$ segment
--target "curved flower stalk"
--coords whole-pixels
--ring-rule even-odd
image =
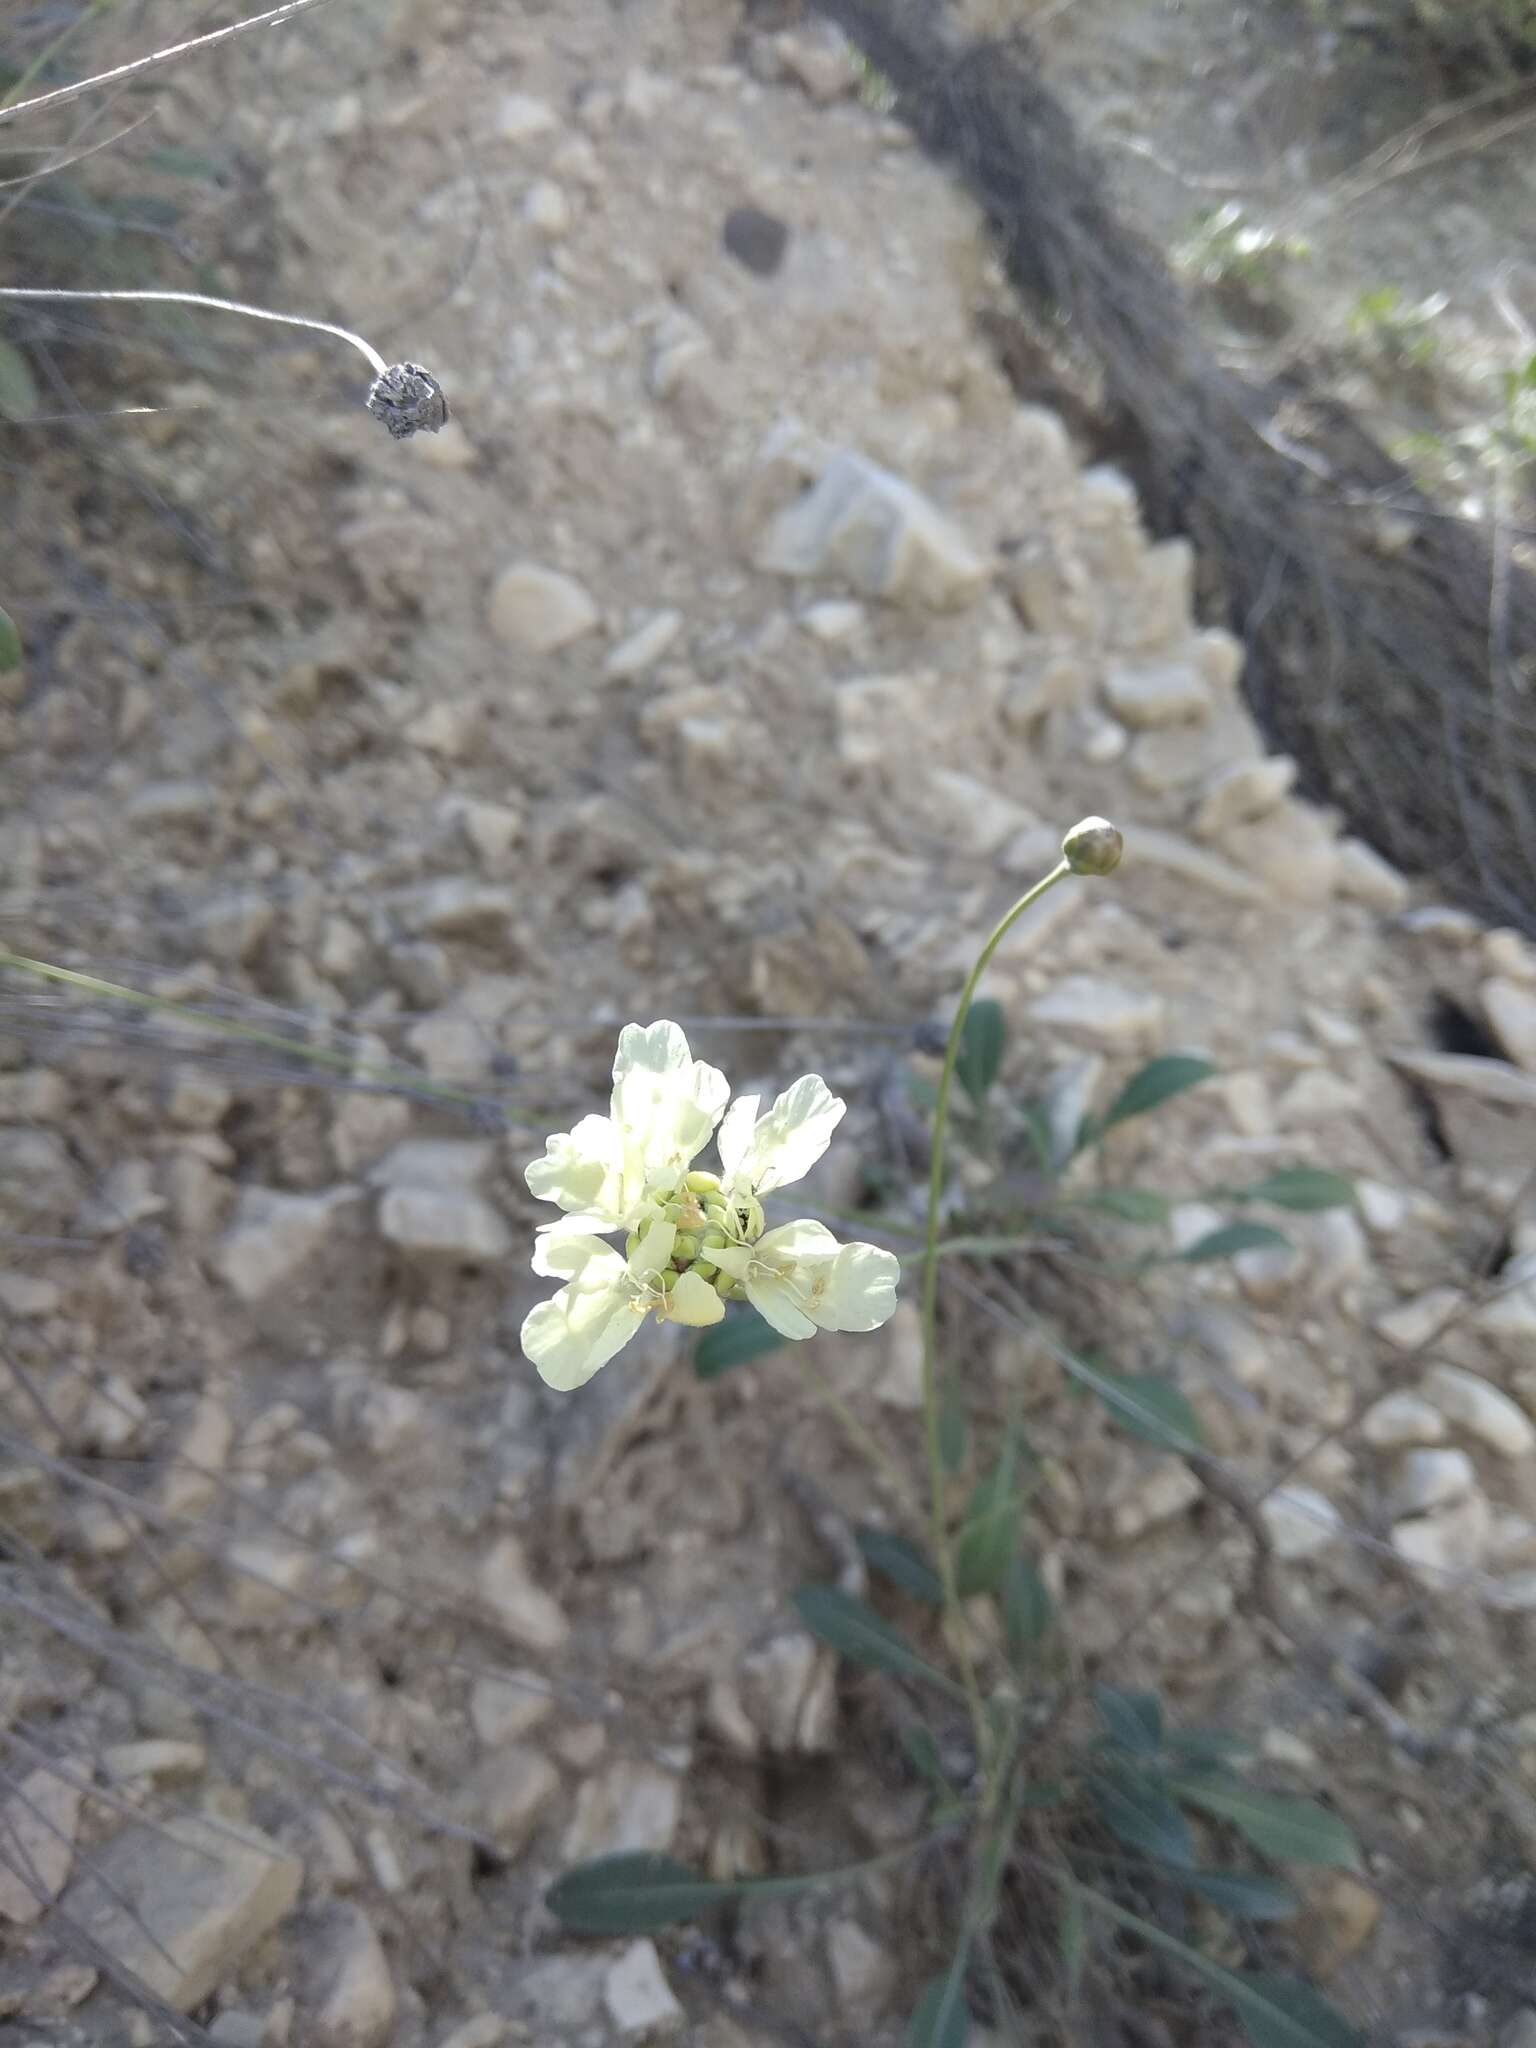
[[[876,1329],[894,1313],[899,1260],[869,1243],[841,1244],[821,1223],[805,1219],[767,1230],[761,1197],[801,1178],[823,1155],[846,1107],[817,1075],[805,1075],[760,1115],[758,1097],[741,1097],[727,1110],[729,1087],[721,1072],[693,1058],[682,1029],[666,1021],[624,1027],[616,1054],[609,1114],[584,1117],[571,1132],[553,1135],[525,1175],[531,1193],[564,1212],[537,1233],[533,1270],[567,1283],[524,1319],[522,1347],[548,1385],[567,1391],[585,1383],[635,1335],[647,1314],[699,1328],[721,1319],[727,1299],[742,1295],[782,1336],[804,1339],[819,1329],[852,1332]],[[717,1132],[722,1174],[692,1165]],[[603,1241],[604,1233],[625,1233],[624,1253]]]

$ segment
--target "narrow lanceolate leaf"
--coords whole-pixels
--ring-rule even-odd
[[[1194,1728],[1169,1733],[1164,1744],[1167,1750],[1179,1763],[1203,1769],[1223,1765],[1250,1761],[1254,1753],[1252,1746],[1242,1738],[1221,1730],[1205,1728]]]
[[[642,1934],[683,1922],[729,1902],[750,1897],[790,1896],[820,1881],[817,1876],[715,1882],[700,1877],[674,1858],[641,1850],[605,1856],[575,1868],[557,1880],[546,1893],[546,1904],[563,1925],[576,1932],[604,1935]]]
[[[1163,1746],[1164,1718],[1160,1697],[1151,1691],[1120,1688],[1104,1683],[1093,1686],[1094,1702],[1111,1740],[1129,1754],[1150,1757],[1156,1756]]]
[[[23,647],[19,632],[10,616],[0,607],[0,673],[12,672],[20,666],[23,658]]]
[[[913,1597],[935,1606],[943,1606],[943,1582],[922,1550],[903,1536],[871,1527],[863,1527],[856,1532],[856,1540],[860,1551],[871,1568]]]
[[[1232,2005],[1241,2019],[1254,2048],[1364,2048],[1363,2038],[1322,1996],[1297,1980],[1265,1973],[1232,1971],[1171,1935],[1152,1922],[1114,1903],[1099,1892],[1084,1890],[1084,1901],[1090,1910],[1137,1934],[1142,1940],[1176,1958]]]
[[[13,344],[0,338],[0,417],[17,423],[30,419],[39,411],[39,395],[32,371],[25,355]]]
[[[1099,1212],[1128,1223],[1149,1225],[1164,1222],[1173,1207],[1170,1199],[1152,1190],[1136,1188],[1105,1188],[1076,1197],[1072,1206]]]
[[[1037,1647],[1049,1632],[1054,1618],[1054,1606],[1049,1590],[1036,1566],[1023,1555],[1015,1557],[1009,1567],[1003,1588],[1002,1603],[1006,1650],[1009,1657],[1015,1661]]]
[[[1206,1234],[1176,1256],[1183,1263],[1202,1263],[1233,1257],[1242,1252],[1288,1246],[1289,1241],[1281,1232],[1265,1225],[1238,1222],[1221,1227]]]
[[[941,1459],[946,1472],[953,1472],[959,1469],[965,1457],[968,1432],[966,1415],[956,1374],[945,1378],[940,1390],[939,1436]]]
[[[977,1107],[981,1107],[1001,1067],[1006,1037],[1005,1015],[1001,1004],[991,998],[974,1001],[966,1016],[955,1072],[968,1097]]]
[[[974,1489],[953,1551],[957,1588],[962,1597],[999,1592],[1017,1548],[1023,1501],[1016,1483],[1017,1447],[1011,1431],[1004,1441],[996,1466]]]
[[[905,2048],[964,2048],[970,2034],[971,2020],[963,1992],[964,1966],[962,1956],[945,1976],[933,1979],[924,1990],[907,2031]]]
[[[1197,1862],[1196,1848],[1187,1821],[1159,1783],[1149,1775],[1124,1766],[1097,1771],[1088,1782],[1090,1798],[1101,1819],[1122,1842],[1175,1869],[1191,1870]]]
[[[705,1332],[697,1344],[694,1355],[695,1375],[702,1380],[712,1379],[782,1346],[786,1340],[753,1309],[742,1307]]]
[[[1328,1809],[1307,1799],[1264,1792],[1230,1776],[1214,1774],[1207,1776],[1175,1776],[1170,1782],[1178,1799],[1236,1827],[1256,1848],[1275,1859],[1349,1869],[1359,1867],[1359,1847],[1348,1825]]]
[[[836,1587],[812,1586],[801,1587],[794,1595],[795,1608],[808,1630],[851,1662],[902,1676],[923,1678],[962,1698],[964,1689],[925,1661],[897,1630],[862,1601]]]
[[[1279,1170],[1244,1188],[1229,1191],[1229,1199],[1265,1203],[1296,1212],[1315,1212],[1350,1206],[1354,1200],[1354,1184],[1348,1177],[1320,1168],[1301,1166]]]
[[[1238,1989],[1229,1992],[1254,2048],[1364,2048],[1363,2037],[1333,2006],[1303,1981],[1268,1973],[1244,1972],[1231,1974]]]
[[[1233,1917],[1258,1922],[1278,1921],[1295,1915],[1298,1903],[1293,1893],[1277,1880],[1261,1874],[1237,1871],[1190,1871],[1181,1876],[1182,1883]]]
[[[1132,1076],[1104,1114],[1098,1125],[1098,1136],[1125,1121],[1156,1109],[1175,1096],[1210,1078],[1217,1071],[1212,1063],[1200,1058],[1183,1055],[1168,1055],[1154,1059]]]
[[[1089,1367],[1081,1377],[1085,1385],[1103,1401],[1114,1421],[1130,1434],[1161,1449],[1184,1453],[1199,1450],[1201,1445],[1198,1420],[1187,1398],[1167,1380],[1157,1375],[1124,1375]]]

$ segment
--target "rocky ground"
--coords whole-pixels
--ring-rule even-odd
[[[1084,461],[1055,416],[1018,405],[977,331],[1000,286],[967,208],[860,91],[844,50],[813,26],[751,32],[718,0],[560,11],[340,7],[177,74],[160,106],[166,141],[258,162],[224,282],[349,325],[442,378],[455,418],[442,435],[393,446],[363,412],[345,351],[252,342],[237,395],[123,347],[115,376],[161,416],[116,424],[89,490],[75,442],[49,441],[20,482],[6,596],[35,653],[6,721],[5,942],[283,1031],[300,1014],[361,1085],[329,1086],[274,1047],[196,1053],[175,1024],[14,990],[0,1079],[8,1602],[0,1681],[13,1738],[6,1826],[35,1876],[1,1875],[3,2048],[170,2039],[110,1981],[114,1962],[233,2048],[496,2048],[504,2042],[895,2043],[932,1954],[896,1883],[755,1914],[733,1948],[563,1939],[540,1896],[567,1863],[617,1847],[663,1847],[716,1870],[824,1867],[906,1837],[922,1799],[882,1740],[879,1688],[842,1681],[787,1606],[794,1585],[837,1568],[827,1528],[899,1514],[786,1357],[704,1384],[663,1332],[575,1397],[544,1394],[516,1349],[532,1299],[525,1161],[603,1093],[617,1024],[675,1015],[739,1086],[820,1069],[852,1109],[812,1198],[832,1213],[878,1179],[901,1217],[915,1162],[901,1142],[915,1026],[947,1015],[979,939],[1079,814],[1112,815],[1128,843],[1113,884],[1068,884],[1014,931],[989,977],[1013,1024],[1007,1086],[1099,1103],[1149,1052],[1204,1051],[1221,1077],[1115,1142],[1115,1171],[1176,1194],[1174,1244],[1220,1220],[1206,1193],[1274,1166],[1318,1163],[1359,1177],[1358,1209],[1287,1220],[1292,1245],[1123,1287],[1023,1284],[1126,1368],[1172,1372],[1201,1414],[1216,1488],[1072,1400],[1026,1327],[960,1321],[977,1411],[1021,1400],[1046,1472],[1038,1534],[1076,1649],[1254,1737],[1277,1784],[1328,1792],[1368,1845],[1367,1872],[1314,1882],[1299,1945],[1340,2005],[1416,2041],[1530,2039],[1536,1724],[1529,1696],[1536,1585],[1536,951],[1440,905],[1292,794],[1241,706],[1242,646],[1192,618],[1189,549],[1147,540],[1125,481]],[[911,1306],[880,1335],[806,1348],[900,1466],[919,1469]],[[1254,1596],[1255,1531],[1278,1559],[1283,1615]],[[377,1084],[404,1063],[429,1089]]]

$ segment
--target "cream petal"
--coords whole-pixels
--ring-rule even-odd
[[[600,1238],[554,1224],[540,1231],[536,1237],[532,1264],[535,1275],[573,1279],[583,1275],[589,1267],[594,1268],[592,1279],[595,1284],[617,1284],[620,1274],[626,1270],[623,1258],[613,1247]]]
[[[739,1096],[730,1106],[719,1127],[717,1141],[724,1179],[728,1185],[734,1183],[750,1151],[752,1135],[756,1122],[761,1098],[756,1095]]]
[[[799,1305],[798,1293],[792,1279],[769,1268],[753,1266],[745,1283],[746,1296],[751,1306],[783,1337],[798,1340],[815,1335],[816,1325]]]
[[[633,1285],[621,1259],[607,1247],[603,1248],[617,1269],[617,1276],[602,1284],[596,1279],[597,1260],[589,1259],[576,1280],[529,1312],[521,1328],[522,1348],[548,1386],[567,1392],[583,1385],[635,1335],[643,1319],[636,1302]]]
[[[724,1314],[724,1305],[715,1289],[695,1273],[688,1272],[679,1277],[669,1296],[665,1319],[692,1327],[704,1327],[719,1322]]]
[[[894,1313],[897,1303],[896,1289],[900,1274],[900,1260],[887,1249],[856,1241],[842,1246],[833,1260],[819,1311],[814,1305],[810,1312],[824,1330],[854,1333],[869,1332],[883,1325]]]
[[[846,1111],[846,1103],[832,1095],[821,1076],[807,1074],[778,1096],[769,1111],[758,1119],[735,1165],[727,1164],[727,1179],[759,1195],[801,1179],[827,1150],[833,1132]],[[722,1158],[726,1157],[722,1130]]]
[[[545,1156],[530,1163],[525,1171],[525,1182],[536,1199],[554,1202],[561,1210],[578,1213],[598,1228],[621,1228],[626,1206],[625,1147],[620,1129],[610,1118],[594,1115],[583,1118],[571,1132],[556,1134],[547,1139]]]
[[[685,1034],[675,1023],[662,1021],[647,1027],[629,1025],[621,1033],[613,1073],[612,1118],[636,1148],[647,1179],[680,1175],[711,1137],[728,1100],[729,1087],[719,1070],[692,1059]]]

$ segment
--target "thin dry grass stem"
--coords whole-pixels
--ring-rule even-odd
[[[119,87],[151,71],[259,29],[275,27],[320,4],[324,0],[286,0],[284,4],[256,16],[161,49],[117,67],[20,102],[0,107],[0,125],[63,106],[94,90]]]

